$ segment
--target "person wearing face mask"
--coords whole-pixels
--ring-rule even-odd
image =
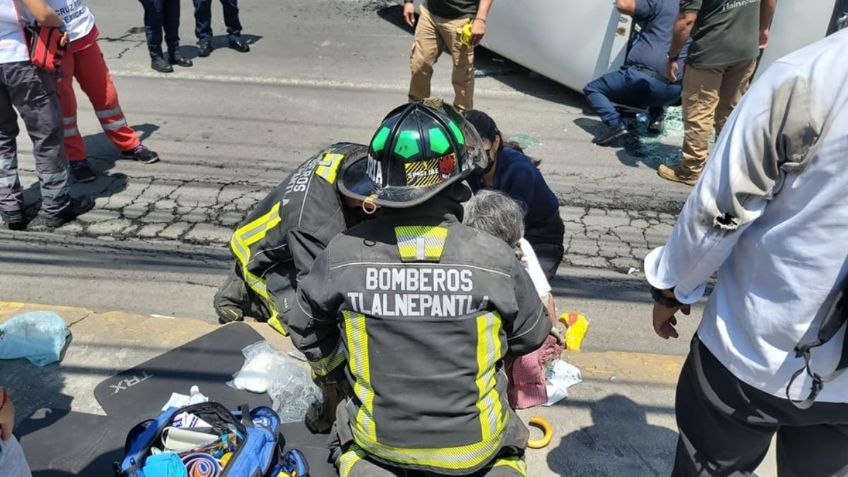
[[[475,127],[483,142],[483,148],[489,152],[490,160],[488,167],[471,177],[469,183],[473,190],[490,189],[502,191],[520,203],[525,208],[525,232],[524,237],[532,246],[549,281],[555,275],[564,255],[564,244],[565,226],[559,211],[560,201],[547,184],[541,173],[532,160],[514,143],[506,143],[495,121],[487,114],[477,109],[466,112],[466,120]]]

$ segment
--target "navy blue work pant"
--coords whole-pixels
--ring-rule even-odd
[[[584,93],[588,102],[601,118],[606,125],[615,128],[625,125],[614,103],[637,108],[644,108],[649,110],[651,122],[662,117],[664,107],[676,103],[680,98],[682,87],[681,82],[671,84],[645,73],[634,67],[625,67],[619,70],[609,73],[589,83],[584,89]]]
[[[176,52],[179,46],[180,0],[139,0],[144,8],[144,20],[147,43],[151,58],[161,57],[163,53],[162,49],[163,31],[164,29],[164,38],[169,52]]]
[[[195,31],[198,40],[205,41],[211,40],[213,35],[211,24],[211,8],[212,0],[194,0],[196,26]],[[221,0],[221,4],[223,9],[224,22],[227,27],[228,39],[233,40],[240,38],[242,27],[239,18],[238,0]]]

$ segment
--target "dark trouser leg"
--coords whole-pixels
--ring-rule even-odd
[[[195,21],[195,32],[196,36],[199,41],[211,41],[213,34],[211,23],[211,6],[212,0],[193,0]]]
[[[589,83],[583,90],[587,100],[592,108],[597,112],[604,124],[612,128],[618,128],[625,125],[621,117],[613,102],[622,103],[622,95],[626,86],[624,70],[619,70],[605,75]]]
[[[238,0],[221,0],[221,2],[223,9],[224,20],[227,27],[228,36],[230,40],[238,39],[241,35],[242,27],[239,16]]]
[[[163,0],[164,4],[164,21],[165,41],[169,52],[175,52],[178,50],[180,42],[179,34],[180,14],[180,0]]]
[[[33,144],[33,153],[41,187],[42,204],[41,209],[45,215],[54,216],[62,212],[69,204],[69,185],[68,160],[64,150],[62,118],[60,104],[52,80],[46,72],[35,67],[28,62],[3,65],[6,69],[7,88],[11,101],[23,120]]]
[[[778,434],[778,464],[780,476],[821,477],[846,474],[848,467],[848,404],[817,403],[807,410],[798,410],[789,401],[759,391],[740,381],[700,343],[697,336],[693,339],[691,351],[681,372],[676,395],[676,415],[680,434],[673,476],[750,475],[765,456],[773,436]]]
[[[162,48],[162,31],[164,24],[164,9],[163,0],[139,0],[144,9],[144,20],[145,30],[148,48],[151,58],[155,58],[162,57],[163,53]]]
[[[16,138],[19,133],[17,115],[14,110],[7,89],[5,85],[0,87],[0,212],[18,214],[21,210],[23,202],[23,194],[18,174]]]

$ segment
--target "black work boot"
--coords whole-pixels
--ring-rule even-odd
[[[90,166],[87,159],[82,159],[84,160],[70,162],[70,170],[76,182],[83,183],[94,181],[96,178],[96,174]]]
[[[0,217],[2,217],[4,223],[9,230],[22,230],[26,229],[26,223],[25,218],[21,210],[11,211],[8,212],[0,211]]]
[[[169,63],[172,65],[177,65],[183,67],[189,67],[193,66],[192,61],[186,58],[178,51],[169,51]]]
[[[173,67],[162,57],[157,57],[151,60],[151,68],[156,71],[162,73],[169,73],[173,72]]]
[[[198,49],[198,56],[203,57],[209,57],[213,49],[212,44],[210,40],[200,40],[197,45]]]
[[[91,210],[94,206],[94,200],[88,196],[83,196],[78,198],[71,198],[69,204],[63,211],[56,215],[47,216],[40,212],[32,222],[30,222],[28,228],[34,230],[48,231],[59,227],[73,220],[79,216]]]
[[[240,38],[237,38],[229,40],[229,47],[239,52],[245,53],[250,51],[250,47],[246,41]]]

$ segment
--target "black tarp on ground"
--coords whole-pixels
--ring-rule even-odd
[[[243,364],[242,348],[263,338],[249,326],[240,322],[225,326],[104,381],[95,388],[95,397],[108,416],[100,416],[53,409],[45,419],[38,412],[17,428],[35,477],[63,477],[74,475],[85,477],[103,477],[112,475],[112,462],[121,459],[126,434],[135,425],[158,414],[172,392],[188,394],[191,386],[197,385],[203,394],[233,409],[245,403],[252,407],[272,405],[267,394],[255,394],[231,388],[225,384]],[[309,460],[311,477],[332,477],[336,475],[331,465],[327,463],[327,435],[314,435],[301,423],[283,424],[281,431],[287,448],[299,448]]]

